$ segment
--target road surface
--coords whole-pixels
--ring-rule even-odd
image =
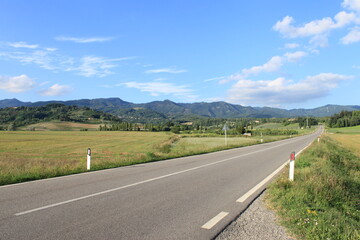
[[[246,208],[249,204],[264,188],[263,184],[287,162],[292,151],[298,152],[311,143],[323,129],[319,129],[313,134],[280,141],[218,152],[151,163],[74,175],[0,187],[0,239],[141,239],[212,239]]]

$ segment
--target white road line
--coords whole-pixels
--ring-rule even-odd
[[[258,190],[264,186],[267,182],[279,172],[289,163],[289,160],[287,161],[272,173],[264,179],[258,184],[237,200],[236,202],[242,203],[244,202],[253,194]],[[307,146],[300,150],[295,156],[297,156],[312,144],[314,142],[310,142]]]
[[[225,162],[238,158],[265,151],[282,146],[290,143],[288,142],[282,144],[252,152],[237,156],[236,156],[218,161],[200,166],[180,171],[165,175],[150,179],[131,184],[99,192],[68,200],[40,207],[17,213],[13,214],[16,216],[19,216],[47,209],[74,202],[101,195],[116,191],[127,188],[154,181],[157,180],[173,176],[192,171],[210,166],[221,163]]]
[[[289,163],[287,162],[286,162],[282,165],[271,174],[264,179],[258,184],[241,197],[235,202],[238,202],[243,203],[245,201],[253,194],[258,190],[273,177],[280,171]]]
[[[210,229],[214,226],[229,214],[228,212],[220,212],[219,214],[210,220],[205,224],[200,228],[203,228],[208,230]]]

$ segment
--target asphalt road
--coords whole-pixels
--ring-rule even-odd
[[[316,133],[309,135],[276,142],[183,158],[68,176],[0,187],[0,239],[157,239],[212,239],[245,209],[249,204],[264,188],[261,183],[258,190],[252,189],[287,162],[292,151],[298,152],[314,140],[320,133],[320,128]]]

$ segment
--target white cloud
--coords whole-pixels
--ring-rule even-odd
[[[71,67],[65,70],[68,71],[77,71],[79,75],[87,77],[91,77],[95,76],[100,77],[104,77],[114,73],[113,72],[109,70],[118,66],[114,63],[116,62],[128,60],[136,58],[137,57],[130,57],[118,58],[110,59],[101,57],[93,56],[86,56],[82,58],[81,57],[80,64],[78,67]]]
[[[178,70],[174,68],[163,68],[159,69],[156,69],[148,70],[144,73],[168,73],[177,74],[187,72],[187,70]]]
[[[290,62],[297,62],[299,61],[304,57],[308,55],[309,54],[303,51],[295,51],[297,52],[290,53],[288,52],[283,55],[287,58],[287,60]]]
[[[12,47],[17,48],[22,48],[35,49],[39,47],[39,45],[33,44],[29,44],[25,42],[8,42],[7,44]]]
[[[356,22],[357,22],[357,17],[355,13],[348,13],[344,11],[342,11],[338,13],[334,16],[335,21],[336,19],[336,24],[333,25],[332,28],[340,28],[345,26],[351,23]]]
[[[137,82],[126,82],[120,84],[129,88],[134,88],[139,90],[142,92],[146,92],[150,93],[151,96],[168,95],[172,95],[180,97],[194,98],[195,96],[190,93],[194,92],[186,85],[176,85],[172,83],[160,82],[147,82],[143,83]]]
[[[328,36],[332,30],[342,28],[352,23],[359,23],[360,21],[359,17],[353,12],[349,12],[341,11],[335,15],[333,19],[330,17],[326,17],[319,20],[314,20],[303,24],[299,26],[295,26],[293,17],[289,16],[284,17],[283,19],[279,21],[273,26],[273,30],[277,31],[287,38],[311,37],[310,42],[314,47],[326,47],[328,44]]]
[[[354,78],[351,76],[329,73],[322,73],[314,76],[309,76],[297,83],[294,82],[281,77],[273,80],[254,81],[252,80],[240,80],[228,91],[229,95],[228,101],[244,105],[255,105],[253,104],[272,106],[277,106],[280,104],[299,103],[322,97],[329,95],[331,90],[337,87],[340,82]]]
[[[295,51],[297,52],[290,53],[288,52],[283,55],[285,56],[274,56],[267,62],[262,65],[254,66],[254,67],[242,69],[240,73],[231,75],[227,77],[224,77],[220,78],[219,84],[224,84],[233,81],[242,80],[247,78],[250,76],[258,75],[265,72],[265,73],[278,72],[285,63],[290,62],[298,62],[304,57],[308,55],[309,54],[303,51]],[[212,78],[208,81],[213,80]]]
[[[46,51],[53,52],[59,50],[56,48],[45,48]]]
[[[314,47],[317,48],[315,47],[320,47],[324,48],[328,46],[328,35],[326,34],[318,34],[320,35],[316,35],[310,39],[309,43],[312,45],[309,47],[314,49]]]
[[[28,49],[28,51],[12,51],[0,52],[0,56],[10,59],[19,61],[21,63],[30,64],[30,63],[38,65],[42,68],[49,70],[54,70],[59,69],[59,67],[57,63],[56,62],[60,60],[62,57],[56,54],[52,51],[48,51],[43,49]]]
[[[360,41],[360,28],[358,27],[353,28],[346,36],[345,36],[340,40],[342,44],[347,44],[345,45],[353,43],[358,42]]]
[[[287,43],[286,45],[285,43],[285,48],[290,49],[298,48],[300,45],[296,43]]]
[[[17,93],[26,91],[31,89],[36,85],[35,81],[34,81],[26,75],[18,75],[20,76],[8,77],[4,76],[0,76],[0,89],[2,89],[6,91],[13,92]]]
[[[350,10],[359,11],[360,13],[360,1],[358,0],[344,0],[342,4],[343,7],[348,9]]]
[[[255,66],[251,68],[242,70],[242,74],[246,76],[255,75],[256,75],[262,72],[274,72],[279,70],[283,64],[284,62],[282,57],[280,56],[273,56],[269,61],[264,64],[259,66]]]
[[[81,59],[81,63],[80,66],[75,69],[71,69],[73,70],[77,70],[80,72],[77,74],[87,77],[97,76],[102,77],[112,74],[113,73],[109,70],[117,65],[114,65],[112,60],[106,59],[100,57],[92,56],[86,56]]]
[[[0,52],[0,57],[11,60],[16,60],[21,63],[26,64],[35,64],[44,69],[56,71],[61,71],[74,72],[80,75],[87,77],[91,77],[95,76],[100,77],[104,77],[109,75],[113,73],[110,69],[117,67],[116,62],[134,59],[138,57],[130,57],[116,58],[110,59],[102,57],[92,56],[85,56],[81,58],[74,58],[69,56],[63,55],[58,52],[56,48],[45,48],[39,47],[36,49],[28,48],[22,51],[7,50]]]
[[[33,63],[38,65],[42,68],[50,70],[54,70],[58,68],[54,65],[54,60],[53,58],[48,51],[40,50],[38,50],[30,53],[18,53],[17,55],[13,55],[12,58],[19,60],[22,63]]]
[[[110,41],[114,38],[110,37],[99,37],[83,38],[75,37],[63,36],[59,36],[55,38],[55,40],[60,41],[69,41],[77,43],[85,43],[102,42]]]
[[[71,91],[71,88],[69,86],[65,85],[64,85],[55,84],[50,87],[46,89],[40,90],[38,93],[43,96],[61,96],[66,94]]]
[[[223,80],[228,77],[224,76],[220,76],[222,77],[217,77],[204,80],[202,81],[205,82],[209,82],[219,80]]]
[[[331,18],[327,17],[320,20],[315,20],[305,24],[304,25],[300,27],[296,27],[292,25],[294,23],[294,19],[290,16],[286,16],[282,20],[277,22],[273,27],[274,30],[279,32],[284,36],[289,38],[293,38],[310,36],[324,33],[330,30],[334,24],[333,20]]]

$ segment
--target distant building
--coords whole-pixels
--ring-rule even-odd
[[[184,122],[186,123],[181,123],[181,125],[186,125],[190,126],[193,125],[193,122]]]

